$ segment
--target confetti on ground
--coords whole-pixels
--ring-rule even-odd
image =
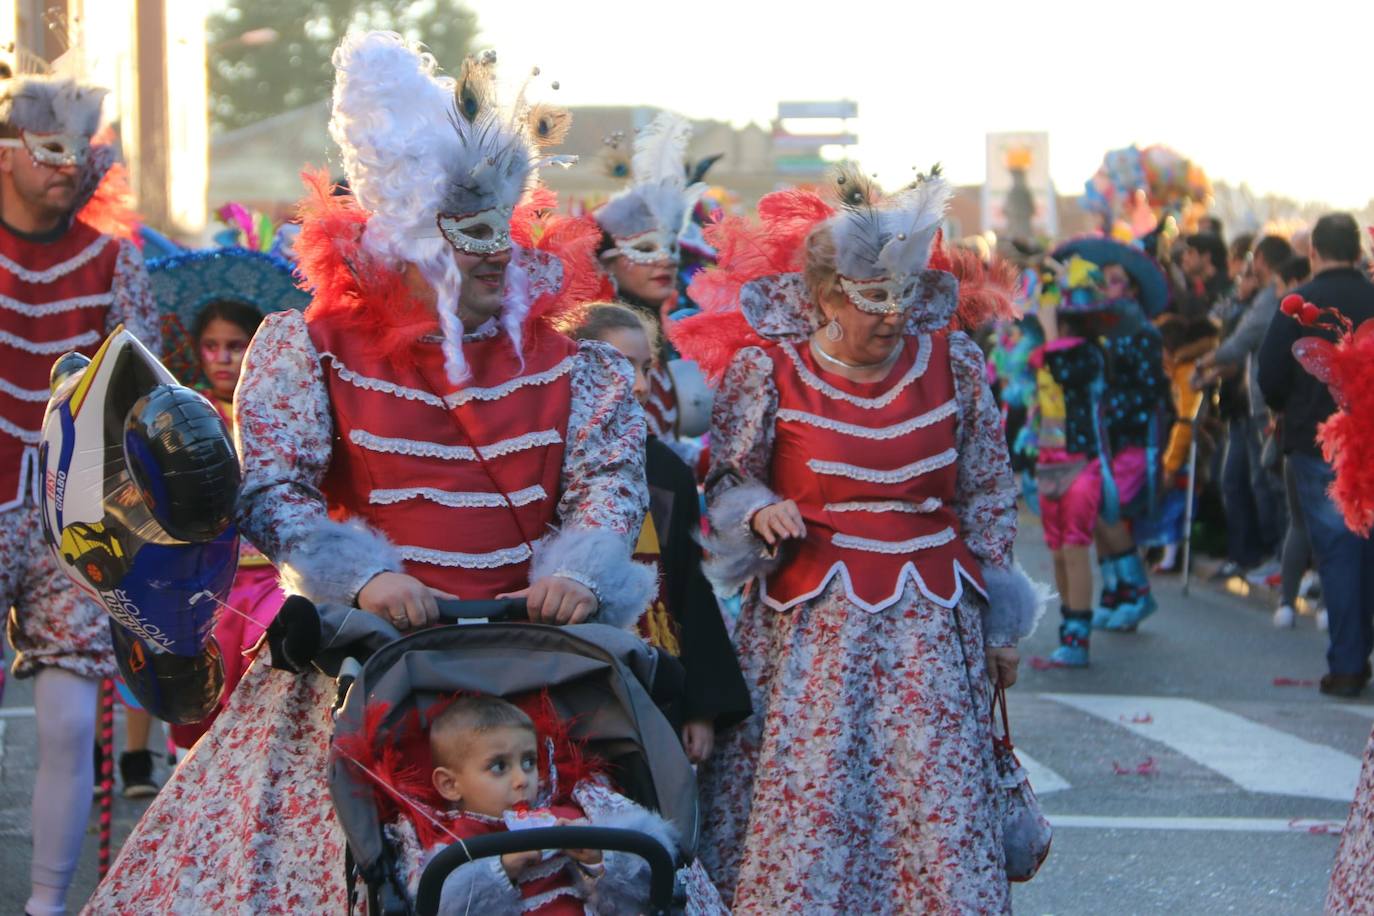
[[[1316,680],[1306,679],[1298,679],[1286,677],[1275,677],[1273,680],[1273,686],[1280,687],[1312,687],[1317,685]]]
[[[1039,656],[1032,656],[1029,660],[1029,664],[1033,670],[1040,671],[1051,670],[1061,667],[1049,659]]]
[[[1123,767],[1114,760],[1112,764],[1115,775],[1129,775],[1150,776],[1157,775],[1159,771],[1157,763],[1153,757],[1147,757],[1145,760],[1133,767]]]
[[[1150,724],[1154,722],[1153,716],[1149,713],[1143,713],[1134,715],[1128,718],[1120,715],[1119,720],[1124,723],[1131,724]]]
[[[1315,835],[1341,835],[1344,825],[1338,821],[1313,821],[1297,818],[1288,821],[1289,828],[1297,831],[1301,831]]]

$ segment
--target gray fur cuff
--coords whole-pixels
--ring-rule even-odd
[[[288,593],[302,595],[318,605],[329,604],[353,606],[359,591],[378,573],[387,571],[400,572],[403,568],[401,557],[385,536],[356,519],[345,522],[324,519],[312,526],[279,561],[281,588]]]
[[[766,576],[780,563],[780,555],[771,555],[766,545],[751,529],[750,520],[759,510],[780,501],[780,497],[761,483],[750,480],[734,486],[713,501],[708,512],[711,534],[701,540],[709,557],[703,564],[703,570],[717,590],[724,594],[732,594],[757,577]]]
[[[535,546],[530,575],[531,583],[548,576],[560,576],[587,585],[597,598],[599,607],[593,621],[619,628],[627,628],[635,624],[656,596],[658,588],[657,571],[654,567],[633,561],[624,538],[611,531],[596,529],[565,529],[538,542]]]
[[[469,913],[519,913],[521,909],[521,893],[512,883],[502,866],[500,857],[495,856],[462,865],[447,876],[441,889],[439,916],[462,916]]]
[[[981,571],[986,585],[988,601],[983,617],[984,640],[988,647],[1008,647],[1029,636],[1035,629],[1048,603],[1053,597],[1053,591],[1046,585],[1031,580],[1019,564],[1014,562],[1008,567],[983,566]]]
[[[628,913],[643,912],[648,902],[648,882],[650,869],[646,862],[634,854],[609,852],[604,856],[605,872],[595,886],[593,904],[598,913]],[[674,857],[678,848],[671,825],[661,817],[636,805],[590,818],[596,827],[632,830],[652,837]]]

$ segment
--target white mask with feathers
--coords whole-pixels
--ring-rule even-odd
[[[633,178],[630,186],[613,197],[595,213],[595,219],[616,243],[600,255],[606,261],[620,255],[638,264],[677,263],[679,256],[679,237],[690,221],[694,208],[707,187],[704,183],[687,184],[685,159],[691,135],[691,124],[687,119],[669,112],[662,112],[636,135],[631,165]]]
[[[841,208],[829,221],[836,248],[836,263],[841,290],[858,309],[871,314],[897,314],[910,311],[917,303],[921,277],[927,266],[951,191],[936,169],[930,178],[924,176],[911,186],[887,197],[855,169],[846,165],[834,177]]]

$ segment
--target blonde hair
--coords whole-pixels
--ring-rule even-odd
[[[570,334],[577,340],[604,340],[607,332],[615,330],[641,330],[648,340],[651,353],[658,354],[660,347],[660,333],[656,325],[638,310],[620,303],[603,301],[589,304],[584,311],[581,322]]]
[[[826,223],[820,223],[811,230],[805,240],[805,261],[803,267],[803,278],[811,303],[813,313],[819,323],[823,323],[824,317],[820,306],[823,298],[833,285],[838,275],[837,258],[837,247],[831,227]]]
[[[519,728],[535,734],[536,730],[531,718],[517,706],[499,697],[488,695],[465,695],[457,698],[440,713],[431,724],[429,734],[431,755],[436,764],[458,762],[453,758],[461,758],[471,737],[502,728]]]

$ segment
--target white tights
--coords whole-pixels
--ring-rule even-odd
[[[93,746],[95,738],[99,682],[56,667],[43,667],[35,677],[35,701],[38,736],[38,757],[32,808],[33,855],[31,869],[31,895],[24,909],[31,916],[56,916],[65,912],[65,898],[78,862],[90,814],[94,784]]]

